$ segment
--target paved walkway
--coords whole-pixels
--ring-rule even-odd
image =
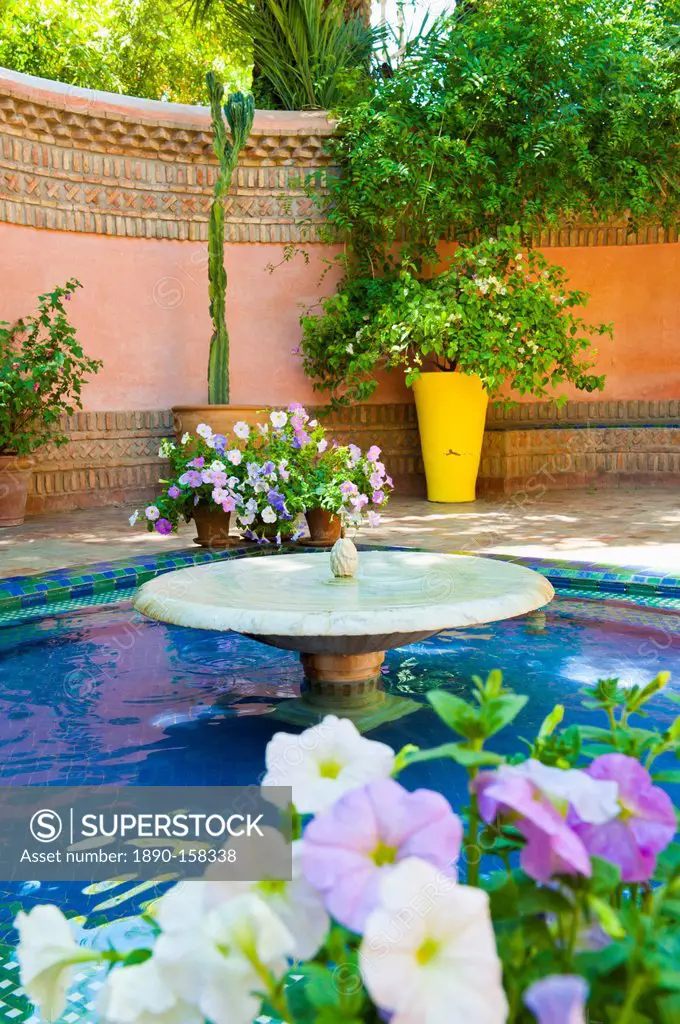
[[[676,490],[622,490],[554,492],[517,504],[510,499],[455,505],[433,504],[421,499],[393,499],[379,529],[364,532],[361,538],[382,543],[426,547],[442,551],[492,552],[619,565],[633,565],[680,573],[680,493]],[[166,538],[146,532],[142,523],[131,529],[127,523],[131,508],[117,506],[99,510],[72,511],[29,518],[23,527],[0,529],[0,577],[44,572],[56,568],[192,546],[193,525],[183,526],[179,535]]]

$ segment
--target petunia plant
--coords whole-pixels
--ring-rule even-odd
[[[165,535],[177,530],[180,520],[190,521],[198,505],[231,513],[244,504],[243,488],[247,478],[243,458],[244,441],[237,423],[233,437],[228,438],[220,434],[215,434],[207,424],[199,424],[194,434],[186,432],[178,442],[163,440],[158,453],[170,463],[170,475],[160,481],[164,486],[162,493],[144,509],[144,516],[149,530]],[[138,518],[140,513],[136,512],[129,518],[132,526]]]
[[[179,442],[163,440],[158,454],[170,463],[170,474],[161,481],[164,490],[143,511],[148,529],[166,535],[177,530],[180,520],[191,521],[198,506],[233,514],[245,538],[265,544],[294,540],[304,533],[298,522],[300,515],[319,506],[341,517],[346,526],[379,525],[379,509],[385,505],[393,485],[380,458],[381,450],[373,444],[364,455],[356,445],[342,446],[328,438],[326,429],[297,402],[284,409],[275,410],[253,427],[243,421],[236,423],[229,437],[215,433],[208,424],[199,424],[194,434],[185,433]],[[140,516],[137,511],[129,518],[132,526]]]
[[[267,878],[251,883],[202,880],[176,884],[150,909],[151,941],[131,951],[82,949],[56,906],[40,906],[17,917],[22,984],[47,1020],[63,1011],[68,980],[88,960],[108,967],[100,1001],[100,1019],[114,1024],[248,1024],[262,1018],[299,1024],[446,1024],[459,1019],[481,1024],[673,1024],[680,1018],[680,854],[675,807],[662,784],[677,783],[680,774],[661,763],[680,756],[680,715],[663,730],[641,722],[649,702],[668,684],[663,673],[645,687],[621,688],[615,680],[603,680],[584,692],[586,706],[602,713],[602,725],[563,724],[564,708],[556,706],[524,751],[508,758],[486,747],[489,740],[514,722],[528,700],[504,686],[500,671],[475,680],[471,701],[441,690],[427,695],[434,710],[452,731],[452,739],[430,751],[408,746],[397,752],[387,745],[361,736],[351,721],[330,715],[300,735],[277,733],[268,744],[263,787],[290,785],[295,806],[291,881]],[[410,765],[439,758],[467,775],[468,800],[456,811],[438,791],[408,788]]]

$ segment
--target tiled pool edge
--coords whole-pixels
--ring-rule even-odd
[[[145,555],[53,570],[43,574],[11,577],[0,580],[0,612],[5,613],[20,609],[36,608],[82,596],[136,587],[157,575],[174,570],[236,557],[250,557],[274,554],[270,549],[244,543],[225,550],[187,549],[174,550],[164,554]],[[562,588],[571,586],[601,592],[673,598],[680,598],[680,576],[637,567],[614,567],[598,564],[489,553],[481,553],[481,557],[510,561],[534,569]],[[428,550],[420,547],[407,548],[402,545],[362,544],[360,548],[379,550]],[[281,549],[290,553],[304,550],[294,545]]]

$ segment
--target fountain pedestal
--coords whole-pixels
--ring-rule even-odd
[[[431,636],[444,629],[475,625],[520,615],[547,604],[554,594],[550,583],[534,571],[507,562],[471,556],[409,551],[377,551],[361,552],[356,578],[338,580],[331,575],[328,554],[316,553],[233,559],[169,573],[143,584],[134,601],[136,609],[152,618],[193,628],[236,631],[268,645],[300,652],[304,676],[300,698],[283,700],[274,714],[284,720],[305,726],[329,713],[351,718],[363,732],[423,707],[422,703],[389,694],[383,690],[381,668],[387,649],[400,647]]]

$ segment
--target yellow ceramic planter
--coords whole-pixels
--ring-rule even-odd
[[[467,502],[474,501],[485,423],[488,395],[477,376],[446,372],[423,373],[413,384],[427,485],[428,500],[438,502]]]

